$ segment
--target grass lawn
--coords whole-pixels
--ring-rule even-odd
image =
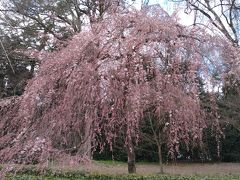
[[[76,166],[72,167],[66,166],[68,165],[51,167],[46,170],[44,170],[42,174],[35,168],[31,166],[31,168],[27,167],[26,170],[21,173],[14,176],[10,175],[6,179],[13,180],[73,180],[90,179],[88,180],[95,179],[106,180],[110,179],[117,180],[126,180],[124,179],[137,180],[153,179],[160,180],[183,180],[187,179],[191,180],[195,179],[200,180],[227,180],[229,179],[240,180],[240,163],[184,163],[166,164],[164,167],[165,174],[158,174],[159,170],[158,164],[154,163],[137,163],[137,174],[133,175],[127,175],[127,164],[123,162],[111,161],[95,161],[92,163],[86,164],[78,167]]]
[[[220,174],[218,175],[233,174],[240,174],[240,163],[168,163],[170,164],[165,164],[164,168],[164,172],[168,174],[192,175],[198,174],[201,175],[213,175]],[[127,172],[127,164],[123,162],[111,161],[97,161],[85,167],[85,170],[89,172],[94,172],[108,174],[123,174]],[[156,174],[158,173],[160,169],[158,163],[153,163],[141,162],[136,164],[137,170],[137,174],[141,175]]]
[[[147,176],[135,175],[123,175],[119,176],[113,175],[93,174],[84,176],[68,177],[63,177],[47,176],[43,177],[30,175],[18,175],[13,177],[9,177],[5,180],[239,180],[240,176],[234,175],[226,175],[222,176],[216,175],[205,176],[195,175],[188,176],[178,175],[180,176],[174,175],[151,175]]]

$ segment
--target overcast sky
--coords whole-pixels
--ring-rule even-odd
[[[179,8],[178,13],[178,15],[180,19],[180,23],[184,25],[192,25],[193,23],[193,14],[187,15],[189,14],[184,13],[184,9],[179,6],[180,7],[177,7],[177,4],[172,2],[170,1],[172,0],[149,0],[149,5],[158,4],[160,4],[162,8],[168,12],[170,14],[174,12],[175,8],[178,8]],[[136,6],[134,7],[140,8],[141,6],[141,1],[143,0],[135,0],[134,5]],[[172,6],[175,5],[175,7]]]

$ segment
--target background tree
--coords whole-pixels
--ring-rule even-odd
[[[210,28],[212,26],[208,26],[209,23],[217,30],[223,34],[234,46],[239,46],[239,38],[240,28],[239,24],[240,8],[240,4],[238,0],[215,0],[211,1],[201,0],[194,1],[190,0],[185,0],[187,1],[181,1],[186,3],[186,8],[185,12],[187,13],[194,12],[195,19],[194,20],[194,25],[202,25],[206,28]]]
[[[0,98],[2,98],[17,95],[19,96],[23,93],[25,85],[27,84],[27,80],[34,76],[34,69],[36,65],[36,60],[28,57],[27,56],[22,54],[15,51],[16,47],[15,45],[15,41],[11,39],[2,32],[0,32],[2,36],[0,38],[0,85]]]
[[[116,10],[118,6],[124,6],[124,1],[120,0],[115,1],[103,0],[56,0],[20,0],[18,1],[12,0],[8,1],[2,1],[1,17],[0,17],[2,26],[4,26],[4,31],[13,36],[17,37],[19,42],[26,47],[32,47],[39,50],[45,49],[54,49],[56,45],[56,42],[54,46],[54,39],[63,43],[66,39],[71,37],[75,34],[81,32],[83,28],[93,24],[97,22],[102,19],[106,12],[110,13]]]
[[[240,114],[239,103],[239,83],[237,79],[232,75],[227,77],[226,84],[224,84],[223,89],[223,94],[219,100],[218,102],[222,118],[225,123],[230,124],[235,127],[239,132],[240,130],[240,125],[239,118]]]

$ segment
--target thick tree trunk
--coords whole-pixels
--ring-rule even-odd
[[[127,146],[128,162],[128,173],[136,173],[135,157],[134,144],[133,146],[132,140],[129,140],[129,144]]]
[[[162,150],[161,149],[162,145],[160,144],[158,144],[158,153],[159,159],[160,173],[163,174],[164,173],[163,169],[163,165],[162,154]]]
[[[92,153],[91,148],[92,150],[91,140],[91,136],[90,134],[87,138],[86,136],[86,141],[84,143],[81,148],[81,152],[82,150],[81,154],[90,159],[92,159]]]
[[[92,127],[91,129],[92,122],[85,122],[84,131],[82,142],[81,146],[80,146],[78,151],[78,155],[81,155],[86,157],[90,159],[92,159],[92,143],[91,145],[92,139]]]

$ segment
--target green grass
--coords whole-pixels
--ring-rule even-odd
[[[222,175],[218,174],[214,175],[201,175],[197,174],[189,175],[183,175],[163,174],[138,175],[136,174],[131,175],[127,174],[108,174],[92,172],[88,172],[81,170],[73,170],[53,169],[47,168],[43,169],[39,169],[33,166],[24,166],[24,167],[15,174],[17,175],[9,174],[6,175],[6,180],[240,180],[240,174],[226,174]],[[95,161],[98,163],[111,166],[112,165],[127,165],[123,162],[113,161]]]
[[[58,177],[54,176],[48,176],[42,177],[44,176],[28,175],[27,175],[8,176],[6,180],[238,180],[240,179],[240,175],[226,175],[222,176],[218,175],[210,176],[205,176],[193,175],[189,176],[175,175],[170,175],[166,174],[162,175],[151,175],[147,176],[135,175],[113,175],[95,174],[84,174],[86,175],[76,176],[70,176],[66,177],[62,176]]]
[[[98,161],[94,161],[94,162],[106,165],[125,165],[128,163],[121,161],[107,160],[96,160]]]
[[[83,171],[77,171],[55,170],[50,169],[38,170],[38,169],[31,167],[32,168],[26,167],[28,168],[25,168],[20,171],[18,171],[16,175],[11,174],[7,174],[6,176],[6,180],[240,180],[240,174],[212,175],[179,175],[163,174],[141,175],[132,174],[132,175],[127,174],[115,175],[106,174],[94,173],[90,173]]]

